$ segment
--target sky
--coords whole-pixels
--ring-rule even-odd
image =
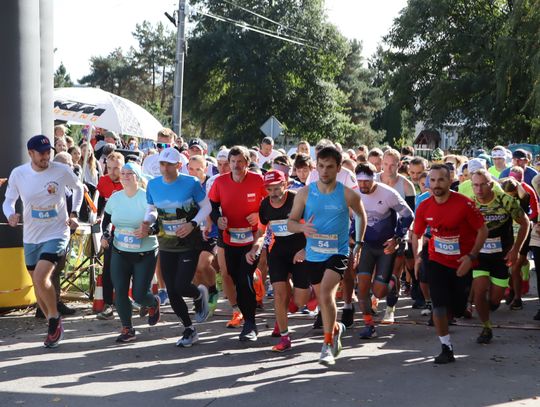
[[[155,23],[160,21],[174,29],[172,25],[164,15],[165,10],[171,15],[178,6],[178,0],[92,0],[91,2],[79,0],[54,0],[54,45],[56,49],[54,61],[56,69],[62,61],[74,82],[90,72],[89,59],[93,56],[104,56],[117,47],[126,49],[137,44],[132,35],[136,24],[146,20]],[[326,6],[329,19],[348,38],[361,40],[363,44],[363,55],[366,60],[374,53],[382,37],[386,34],[399,13],[407,4],[407,0],[326,0]]]

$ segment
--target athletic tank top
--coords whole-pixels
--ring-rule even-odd
[[[304,212],[304,219],[307,221],[311,220],[317,233],[307,238],[306,247],[306,260],[313,262],[324,262],[332,256],[337,254],[341,255],[348,256],[349,252],[348,238],[349,222],[349,209],[345,197],[345,188],[342,184],[338,182],[333,192],[326,194],[321,193],[317,186],[317,181],[308,185],[308,195]]]

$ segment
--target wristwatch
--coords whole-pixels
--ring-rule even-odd
[[[70,217],[78,218],[79,216],[79,212],[75,211],[73,211],[70,213]]]
[[[196,221],[192,220],[190,222],[195,229],[198,225]]]
[[[476,254],[470,253],[466,255],[470,258],[471,262],[472,261],[476,260],[478,257],[478,255]]]
[[[362,248],[364,244],[364,241],[355,241],[355,245],[357,245]]]

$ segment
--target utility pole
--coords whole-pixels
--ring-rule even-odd
[[[186,0],[179,0],[178,17],[176,52],[176,58],[174,83],[173,115],[173,130],[178,136],[182,135],[181,125],[182,119],[182,108],[183,86],[185,48],[185,31],[186,9]]]

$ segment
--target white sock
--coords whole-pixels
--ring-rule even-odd
[[[343,309],[352,309],[352,302],[350,303],[345,303],[343,307]]]
[[[447,346],[452,350],[452,345],[450,339],[450,335],[448,334],[444,336],[439,336],[441,343]]]

